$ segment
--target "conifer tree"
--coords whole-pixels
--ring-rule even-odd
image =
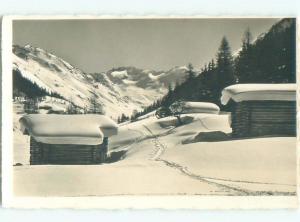
[[[237,78],[239,83],[250,83],[255,82],[260,80],[256,79],[256,81],[254,75],[255,73],[255,67],[256,67],[254,63],[255,60],[254,55],[253,46],[251,43],[252,39],[252,35],[249,28],[245,31],[242,41],[242,48],[235,62],[235,74]]]
[[[190,63],[189,63],[187,67],[188,70],[187,71],[188,74],[187,79],[190,80],[195,78],[196,76],[196,74],[195,74],[193,65]]]
[[[97,96],[95,95],[97,95],[95,91],[94,92],[93,90],[92,95],[90,98],[90,105],[88,111],[88,113],[97,114],[105,114],[103,108],[102,104],[97,100]]]
[[[232,56],[230,47],[228,42],[225,36],[224,36],[221,42],[217,55],[217,70],[216,87],[218,91],[219,96],[221,92],[225,87],[235,83],[234,70],[233,58]]]
[[[250,47],[251,45],[252,39],[252,35],[250,31],[249,27],[248,27],[245,32],[243,38],[242,43],[243,43],[242,45],[243,49],[246,49]]]

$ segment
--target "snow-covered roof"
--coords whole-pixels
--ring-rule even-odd
[[[216,104],[207,102],[185,102],[183,106],[183,113],[209,113],[218,114],[220,110],[220,109]]]
[[[66,110],[66,108],[60,106],[53,103],[50,103],[46,101],[43,101],[38,104],[39,109],[51,109],[52,111],[61,112],[65,112]]]
[[[31,114],[23,116],[19,121],[21,125],[21,130],[24,134],[28,134],[33,137],[39,142],[51,144],[76,144],[95,145],[103,143],[103,137],[109,137],[117,134],[118,130],[118,126],[114,121],[107,117],[103,115],[88,114],[86,115],[67,115],[45,114]]]
[[[265,100],[288,101],[296,101],[296,88],[297,88],[296,84],[238,84],[232,85],[227,87],[222,91],[221,102],[225,106],[231,99],[236,102],[246,101],[261,100],[265,101]]]

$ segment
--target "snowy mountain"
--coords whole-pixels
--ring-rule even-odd
[[[106,84],[105,76],[112,82],[120,86],[136,85],[136,86],[144,88],[156,89],[161,87],[164,88],[168,87],[170,84],[174,84],[178,81],[180,83],[185,80],[186,76],[187,67],[183,66],[181,67],[175,67],[167,71],[157,71],[144,69],[140,69],[135,67],[121,67],[115,68],[110,70],[105,73],[97,73],[91,74],[94,78],[99,80],[100,82],[102,81]]]
[[[167,88],[169,84],[175,84],[176,81],[181,82],[185,79],[186,73],[186,67],[176,67],[166,72],[139,69],[134,67],[121,67],[110,70],[106,72],[89,74],[84,72],[58,57],[42,49],[27,45],[23,47],[16,45],[13,48],[13,68],[14,74],[19,73],[24,79],[33,83],[43,90],[50,94],[58,94],[64,99],[73,103],[82,108],[89,106],[92,97],[96,97],[98,103],[101,103],[107,115],[115,118],[123,113],[129,115],[135,110],[140,110],[160,98],[167,92]]]

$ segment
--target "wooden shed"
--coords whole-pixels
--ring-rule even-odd
[[[231,103],[232,110],[231,115],[231,121],[232,135],[237,138],[246,137],[269,136],[269,135],[284,136],[296,136],[296,84],[236,84],[225,88],[222,92],[221,102],[224,105]]]
[[[109,137],[117,134],[118,130],[117,124],[109,118],[103,115],[96,115],[92,114],[84,115],[68,115],[46,114],[31,114],[23,116],[20,120],[22,133],[30,136],[30,165],[45,164],[97,164],[105,162],[107,156],[108,142]]]

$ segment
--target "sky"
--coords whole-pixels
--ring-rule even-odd
[[[13,22],[13,44],[24,46],[28,44],[44,49],[62,58],[74,66],[86,72],[99,72],[106,71],[114,67],[127,66],[133,66],[144,69],[163,70],[167,70],[177,66],[182,66],[191,63],[198,69],[215,57],[222,37],[226,36],[233,52],[237,51],[241,46],[241,41],[243,34],[248,27],[252,34],[254,39],[260,34],[265,32],[280,19],[276,18],[212,19],[109,19],[87,20],[18,20]]]

